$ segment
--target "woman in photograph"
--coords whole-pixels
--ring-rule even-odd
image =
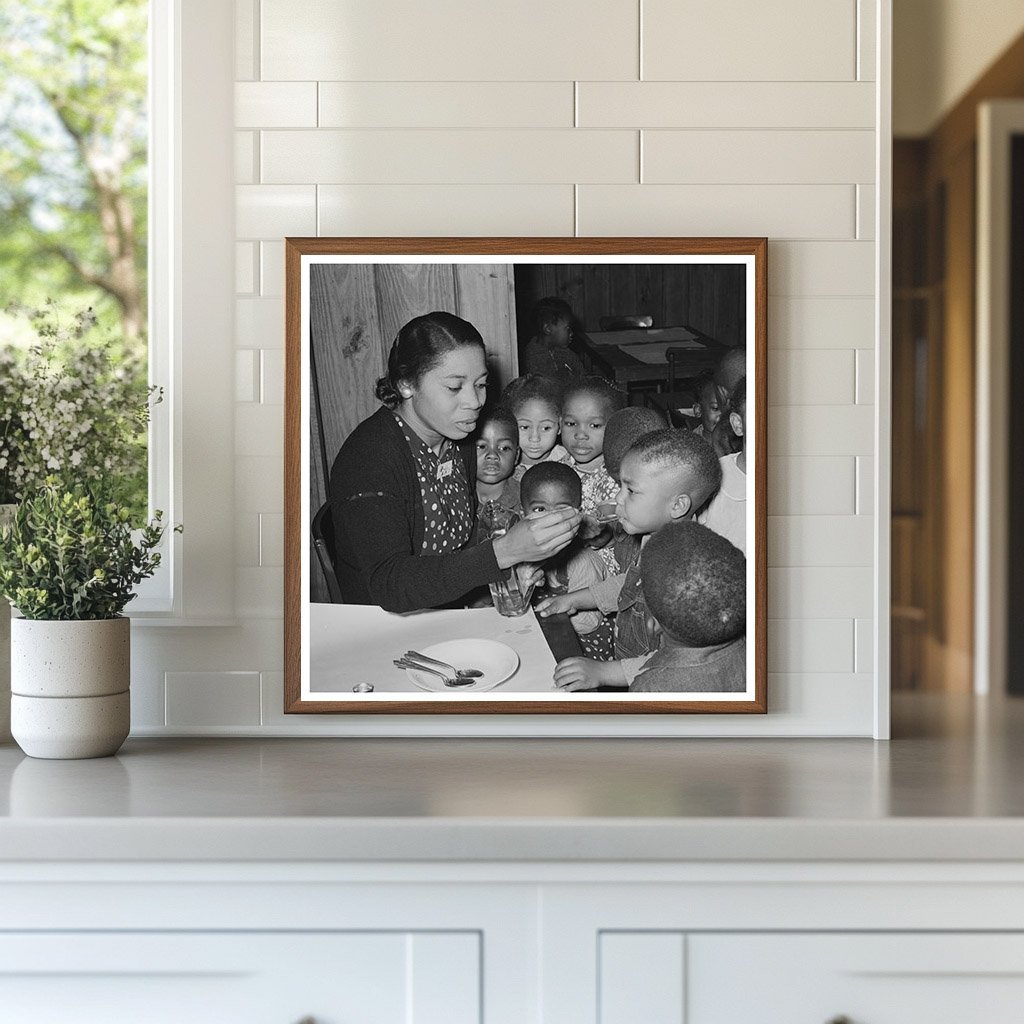
[[[499,578],[502,570],[526,562],[541,562],[570,543],[581,521],[577,510],[562,510],[516,524],[505,535],[474,546],[472,540],[475,516],[475,450],[465,440],[473,433],[486,396],[485,348],[479,332],[468,322],[448,312],[432,312],[409,321],[400,330],[390,351],[386,375],[377,382],[376,395],[383,406],[357,426],[345,441],[331,469],[329,487],[335,534],[336,573],[345,603],[378,605],[396,613],[458,604],[469,592]]]

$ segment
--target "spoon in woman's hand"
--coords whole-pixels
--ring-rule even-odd
[[[404,658],[408,660],[417,660],[428,666],[434,666],[441,669],[449,670],[451,675],[475,678],[481,678],[484,674],[482,671],[474,668],[458,668],[452,665],[422,654],[413,650],[405,652]]]

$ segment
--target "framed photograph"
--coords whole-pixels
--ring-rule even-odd
[[[285,712],[337,714],[597,714],[764,713],[766,709],[766,240],[762,238],[291,238],[286,240],[285,455]]]

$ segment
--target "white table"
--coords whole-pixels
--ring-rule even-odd
[[[476,609],[432,610],[399,615],[374,606],[310,603],[309,612],[310,688],[317,693],[351,694],[353,686],[361,682],[373,683],[374,692],[424,692],[392,661],[410,649],[422,650],[439,642],[460,639],[487,639],[505,643],[517,652],[521,663],[511,678],[486,693],[496,695],[511,692],[556,692],[553,680],[555,661],[533,611],[516,618],[501,617],[492,607]]]

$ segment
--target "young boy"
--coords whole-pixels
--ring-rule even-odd
[[[567,465],[553,462],[544,462],[531,467],[521,479],[522,507],[527,518],[558,509],[579,508],[582,496],[580,477]],[[599,553],[577,540],[543,565],[547,590],[551,595],[583,590],[607,578],[608,571]],[[582,610],[571,614],[570,620],[586,656],[601,661],[611,658],[613,646],[613,628],[611,620],[596,610]]]
[[[621,462],[627,451],[644,435],[669,427],[664,417],[658,410],[643,406],[627,406],[612,414],[606,425],[604,437],[604,465],[612,479],[618,484]]]
[[[746,596],[746,559],[739,550],[722,537],[692,521],[679,521],[663,527],[645,546],[640,560],[646,604],[662,629],[662,644],[629,686],[630,692],[734,692],[746,690],[745,600]]]
[[[533,373],[566,381],[583,374],[584,368],[579,356],[570,349],[573,331],[573,312],[568,303],[556,297],[546,297],[536,303],[532,312],[533,335],[523,351],[523,363],[527,373]]]
[[[698,518],[699,522],[726,538],[742,552],[746,552],[747,521],[746,510],[747,484],[745,446],[746,404],[745,400],[746,378],[742,377],[730,397],[729,419],[731,430],[739,439],[740,449],[737,453],[721,457],[722,482],[717,494],[713,497],[707,508]]]
[[[641,549],[649,536],[670,523],[692,517],[718,487],[722,476],[719,465],[708,443],[688,430],[666,429],[643,436],[627,453],[621,463],[617,510],[620,525],[629,534],[641,537]],[[596,608],[607,613],[615,612],[615,661],[602,664],[585,658],[565,659],[555,667],[555,684],[566,690],[589,689],[597,686],[628,687],[649,655],[658,645],[659,628],[647,609],[641,588],[640,551],[625,572],[588,588],[542,602],[537,609],[540,614]]]
[[[518,427],[515,419],[508,411],[498,408],[482,416],[475,443],[477,466],[476,492],[480,509],[490,502],[513,511],[519,511],[520,500],[519,485],[513,474],[520,455],[518,440]]]

